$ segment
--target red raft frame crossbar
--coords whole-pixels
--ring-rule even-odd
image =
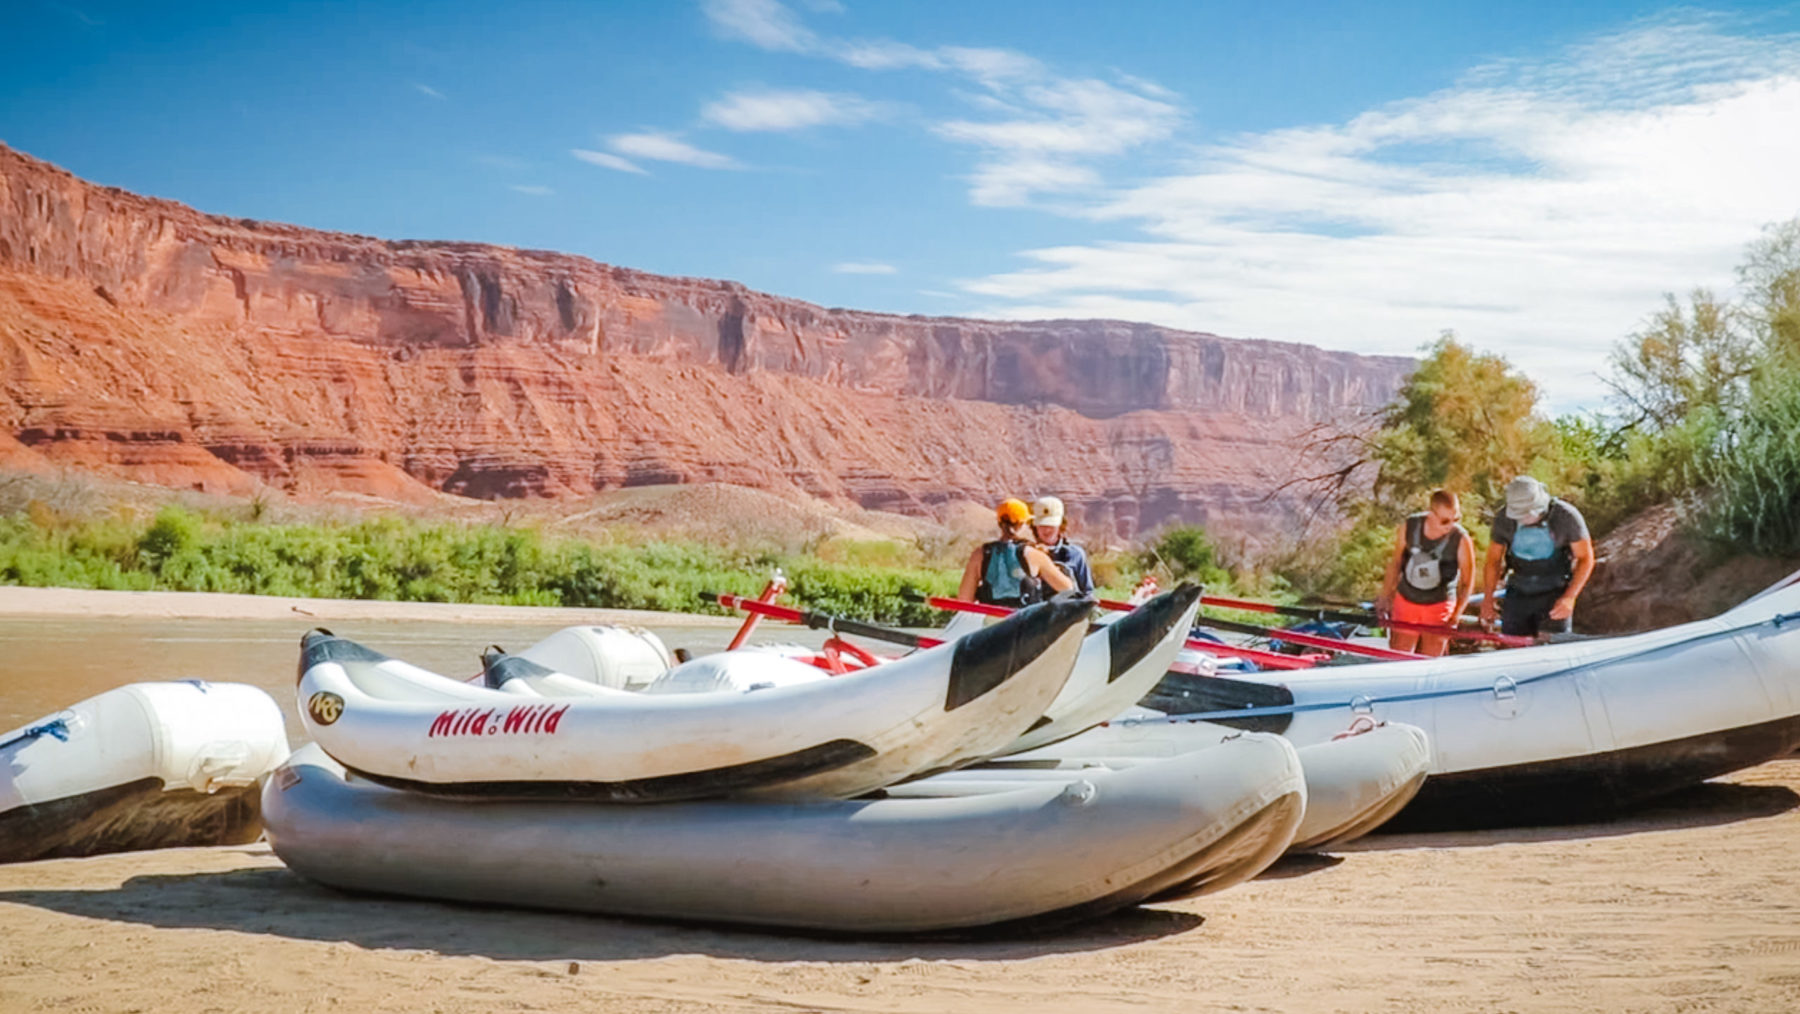
[[[1271,669],[1292,670],[1310,668],[1328,655],[1288,655],[1240,647],[1193,638],[1186,640],[1186,647],[1220,656],[1243,659]],[[937,596],[928,596],[925,600],[927,605],[941,610],[971,613],[994,617],[1004,617],[1014,611],[1007,607],[984,604]]]

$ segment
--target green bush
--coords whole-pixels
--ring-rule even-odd
[[[1699,524],[1704,533],[1736,549],[1771,556],[1800,555],[1800,369],[1775,369],[1759,379],[1749,406],[1724,435],[1720,451],[1704,462],[1703,477],[1709,490]]]
[[[933,625],[940,615],[907,596],[915,590],[933,594],[953,593],[957,575],[948,571],[877,566],[738,552],[697,544],[653,542],[638,545],[597,546],[571,538],[547,538],[534,530],[383,519],[332,525],[270,524],[167,507],[148,522],[72,519],[42,511],[0,518],[0,582],[15,585],[224,592],[312,597],[729,612],[700,598],[702,592],[756,594],[776,566],[785,567],[791,578],[787,601],[798,606],[882,622]]]
[[[1220,562],[1218,550],[1201,525],[1185,525],[1170,528],[1162,533],[1143,555],[1141,562],[1147,570],[1155,568],[1158,563],[1166,570],[1173,581],[1191,580],[1216,589],[1230,585],[1230,576]]]

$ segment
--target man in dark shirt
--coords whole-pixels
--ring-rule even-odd
[[[1506,593],[1498,608],[1502,633],[1523,636],[1569,632],[1575,604],[1595,565],[1594,546],[1583,517],[1572,505],[1551,496],[1541,482],[1527,475],[1513,479],[1506,488],[1506,506],[1493,522],[1490,544],[1485,561],[1481,621],[1484,628],[1493,628],[1496,609],[1496,594],[1501,578],[1506,579]]]

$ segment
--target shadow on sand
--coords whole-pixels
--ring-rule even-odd
[[[1258,875],[1258,880],[1277,879],[1291,879],[1323,871],[1338,866],[1345,860],[1340,856],[1327,853],[1287,853],[1271,866]]]
[[[1651,804],[1593,822],[1546,826],[1459,831],[1388,833],[1382,831],[1332,850],[1349,852],[1428,847],[1464,847],[1608,837],[1658,831],[1717,826],[1745,820],[1775,816],[1800,807],[1800,794],[1785,786],[1707,782],[1670,794]]]
[[[138,923],[155,927],[219,929],[316,941],[345,942],[368,948],[414,949],[503,960],[626,960],[690,954],[768,961],[889,961],[909,959],[1008,960],[1105,949],[1186,932],[1204,923],[1199,914],[1136,908],[1064,929],[1031,936],[950,936],[868,939],[595,916],[352,894],[314,884],[282,867],[212,873],[139,875],[112,890],[47,889],[0,891],[0,903],[15,903],[83,917]]]

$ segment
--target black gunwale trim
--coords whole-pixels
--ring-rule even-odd
[[[957,640],[954,645],[944,711],[953,711],[985,695],[1022,671],[1053,645],[1070,627],[1091,617],[1093,604],[1092,598],[1063,594],[1050,600],[1020,609],[999,623],[976,631]]]
[[[1202,588],[1196,584],[1185,582],[1176,588],[1144,603],[1107,628],[1109,647],[1109,666],[1108,683],[1113,682],[1150,653],[1175,628],[1190,605],[1202,596]]]
[[[713,769],[615,782],[563,780],[506,780],[450,782],[428,782],[378,774],[346,764],[346,768],[358,776],[387,787],[436,796],[532,799],[557,799],[614,802],[669,802],[712,797],[737,792],[770,787],[835,770],[877,756],[877,750],[852,739],[835,739],[783,755]]]
[[[1294,706],[1295,700],[1290,689],[1282,685],[1179,672],[1170,670],[1139,703],[1143,707],[1163,712],[1174,718],[1247,708],[1286,708]],[[1291,725],[1293,714],[1290,710],[1273,714],[1203,719],[1214,724],[1250,731],[1282,733]]]
[[[497,689],[509,679],[528,677],[539,677],[555,674],[555,670],[520,656],[497,652],[484,657],[483,674],[485,685],[492,689]]]
[[[322,628],[317,628],[304,635],[297,670],[297,683],[313,667],[324,662],[362,662],[377,663],[388,661],[390,657],[351,640],[334,635]]]

